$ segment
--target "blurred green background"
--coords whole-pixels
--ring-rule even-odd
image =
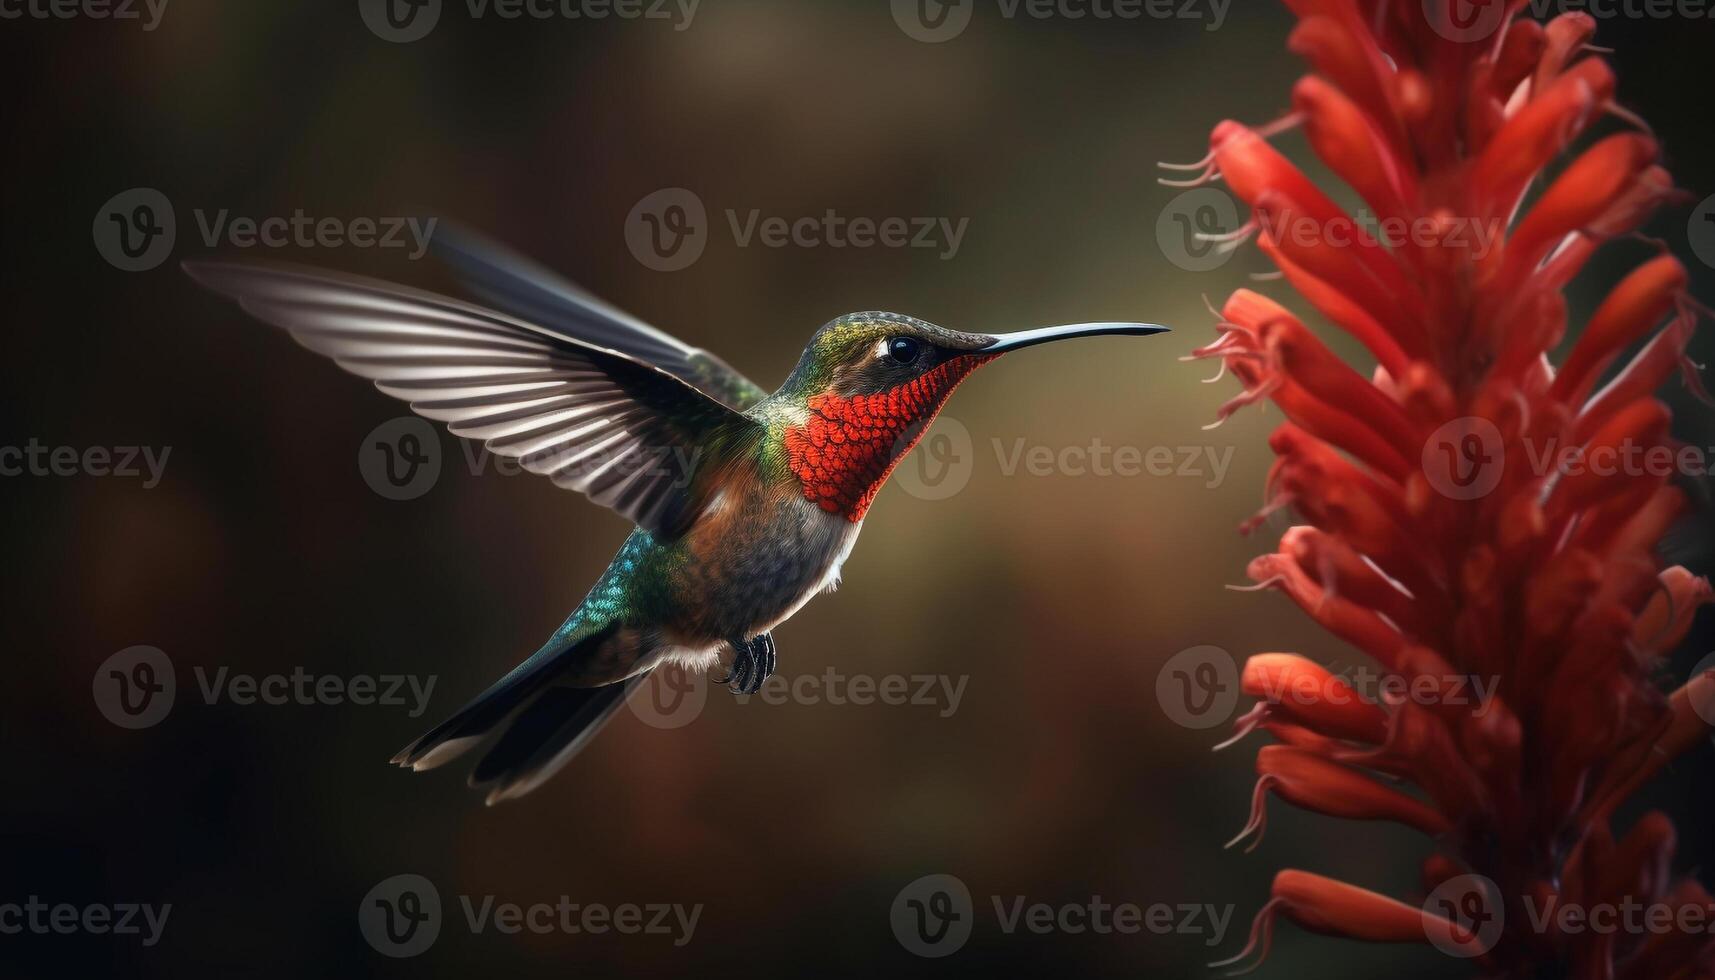
[[[1211,756],[1220,732],[1175,725],[1155,697],[1160,666],[1180,649],[1291,650],[1351,662],[1278,596],[1226,592],[1287,521],[1245,540],[1234,529],[1259,506],[1275,412],[1249,410],[1215,431],[1201,429],[1236,386],[1175,359],[1211,335],[1205,306],[1267,268],[1251,248],[1211,273],[1183,271],[1157,245],[1156,222],[1177,192],[1157,185],[1155,161],[1199,158],[1215,121],[1273,119],[1301,69],[1284,50],[1285,10],[1249,0],[1225,20],[1008,19],[982,0],[963,35],[938,45],[912,39],[883,0],[704,0],[691,21],[475,19],[456,1],[427,38],[388,44],[366,28],[352,2],[172,0],[156,31],[108,21],[9,20],[0,26],[7,97],[5,444],[172,447],[162,484],[90,477],[6,479],[7,664],[1,716],[0,900],[173,903],[159,946],[116,938],[0,936],[5,976],[612,975],[637,971],[864,974],[970,970],[1193,977],[1237,949],[1277,867],[1301,867],[1409,897],[1427,844],[1399,828],[1342,823],[1272,803],[1268,840],[1251,856],[1221,849],[1245,819],[1255,742]],[[786,675],[968,677],[956,713],[921,705],[739,702],[717,689],[693,724],[662,730],[624,712],[580,759],[524,802],[485,810],[457,768],[416,777],[387,767],[388,756],[529,653],[580,598],[628,530],[616,517],[535,477],[471,473],[455,439],[440,435],[444,472],[430,493],[402,503],[370,491],[356,465],[365,434],[403,408],[190,284],[175,261],[204,253],[194,210],[254,216],[439,214],[487,232],[773,387],[817,325],[848,310],[891,309],[977,332],[1087,319],[1144,319],[1176,326],[1168,338],[1067,343],[998,362],[968,382],[946,414],[972,436],[968,483],[952,496],[884,489],[837,594],[816,600],[777,633]],[[1703,22],[1604,23],[1626,103],[1650,119],[1694,200],[1715,189],[1703,72],[1715,29]],[[704,903],[696,934],[680,948],[658,936],[470,934],[457,895],[511,902]],[[396,707],[203,705],[191,673],[225,666],[235,673],[432,674],[438,682],[424,717]],[[727,212],[969,220],[960,250],[738,246]],[[1052,903],[1213,904],[1232,916],[1223,936],[1003,932],[990,897]],[[1092,445],[1232,453],[1223,477],[1007,473],[996,450]],[[384,959],[359,934],[356,909],[372,885],[400,872],[433,880],[448,911],[438,943],[414,960]],[[178,667],[178,705],[155,728],[128,732],[104,721],[90,695],[97,664],[134,643],[161,647]],[[1462,976],[1462,967],[1430,949],[1362,947],[1283,928],[1263,976]],[[933,872],[960,877],[977,901],[971,940],[948,960],[915,958],[894,938],[889,909],[905,884]],[[115,193],[158,188],[177,209],[175,260],[139,274],[113,269],[91,245],[91,219]],[[692,190],[714,222],[703,256],[683,271],[658,272],[634,258],[624,234],[633,205],[663,187]],[[1684,867],[1709,863],[1710,753],[1705,747],[1648,795],[1679,819]],[[290,248],[262,253],[451,290],[442,270],[392,250]],[[1675,393],[1687,441],[1715,445],[1708,418]],[[1680,557],[1708,573],[1706,530],[1692,529]],[[1662,217],[1659,232],[1684,254],[1686,208]],[[1680,670],[1711,648],[1705,624]]]

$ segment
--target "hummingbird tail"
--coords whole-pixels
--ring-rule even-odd
[[[401,750],[391,761],[419,772],[443,765],[482,743],[492,741],[470,777],[470,785],[487,791],[487,805],[529,793],[565,765],[600,729],[645,674],[600,687],[570,687],[553,684],[586,645],[604,641],[604,634],[595,634],[564,645],[543,648],[455,714]]]
[[[470,775],[470,786],[486,791],[486,805],[526,795],[555,774],[591,740],[645,675],[640,674],[623,681],[595,688],[548,687],[513,718]]]

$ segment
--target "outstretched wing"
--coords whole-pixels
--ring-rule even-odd
[[[540,326],[459,301],[374,280],[291,266],[217,261],[185,262],[185,270],[203,285],[231,297],[255,317],[287,329],[300,344],[329,357],[347,371],[372,380],[381,391],[408,402],[416,413],[446,423],[454,434],[484,441],[488,449],[614,510],[652,532],[670,537],[682,532],[701,504],[695,476],[710,453],[760,432],[760,425],[670,374],[618,352],[569,339]]]
[[[463,284],[483,302],[529,322],[540,324],[569,338],[621,352],[665,370],[741,412],[767,397],[764,390],[713,354],[691,346],[598,299],[532,261],[478,235],[443,223],[437,228],[430,247],[454,269]]]

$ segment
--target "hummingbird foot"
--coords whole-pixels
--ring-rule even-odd
[[[734,659],[732,667],[720,683],[727,684],[735,694],[751,695],[757,693],[765,682],[775,671],[777,663],[776,646],[770,633],[763,633],[750,640],[737,639],[729,641],[734,651]]]

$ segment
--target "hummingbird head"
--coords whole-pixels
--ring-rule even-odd
[[[1061,339],[1112,334],[1142,335],[1163,332],[1165,327],[1130,323],[1094,323],[1042,328],[1001,335],[973,334],[952,330],[900,314],[871,312],[850,314],[827,323],[816,332],[780,393],[804,413],[785,429],[784,443],[791,466],[807,497],[824,509],[858,522],[896,464],[913,447],[961,381],[975,369],[1005,353]]]

